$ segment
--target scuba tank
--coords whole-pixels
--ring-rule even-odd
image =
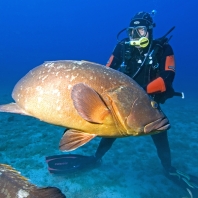
[[[155,58],[155,56],[158,52],[160,48],[162,48],[165,43],[169,43],[168,42],[172,37],[171,35],[168,39],[167,36],[167,35],[171,33],[175,28],[175,26],[173,26],[164,36],[158,39],[157,38],[157,43],[154,48],[150,53],[149,55],[149,59],[152,59],[154,56]]]

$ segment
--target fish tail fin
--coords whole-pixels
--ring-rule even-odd
[[[33,189],[31,193],[30,192],[31,197],[40,198],[66,198],[66,197],[61,191],[61,190],[55,187],[48,187],[44,188],[37,188]]]
[[[24,110],[15,103],[8,103],[10,104],[0,105],[0,112],[15,113],[17,114],[28,115],[25,111],[24,113]]]

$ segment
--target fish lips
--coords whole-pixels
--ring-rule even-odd
[[[168,130],[170,128],[170,124],[168,119],[166,118],[161,118],[151,123],[147,124],[144,128],[144,133],[149,133],[155,131],[160,131],[158,132]]]

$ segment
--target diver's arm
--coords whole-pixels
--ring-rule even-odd
[[[111,67],[113,69],[118,70],[121,64],[121,61],[116,57],[112,54],[109,59],[106,65],[107,67]]]
[[[111,67],[113,69],[118,70],[122,62],[122,47],[123,43],[119,42],[121,43],[118,43],[114,49],[112,54],[109,59],[106,65],[107,67]]]
[[[166,91],[168,87],[170,87],[172,84],[175,74],[174,72],[170,71],[165,71],[161,73],[159,77],[152,81],[147,85],[146,90],[148,94],[156,93],[160,93]]]
[[[160,64],[160,69],[159,76],[148,84],[146,87],[146,89],[147,93],[151,94],[156,93],[161,93],[166,91],[167,89],[167,88],[171,87],[175,76],[175,61],[172,48],[171,49],[170,45],[167,45],[162,57]]]

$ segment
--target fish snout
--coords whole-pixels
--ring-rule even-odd
[[[168,130],[170,128],[170,124],[168,119],[166,117],[162,117],[164,118],[161,118],[155,121],[148,124],[144,127],[144,133],[149,133],[153,131],[159,131],[157,132]]]

